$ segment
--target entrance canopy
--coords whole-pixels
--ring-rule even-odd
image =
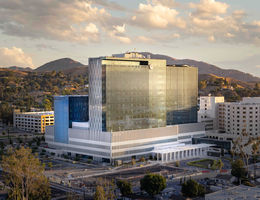
[[[158,161],[160,160],[163,162],[175,161],[180,160],[189,159],[199,157],[203,157],[207,155],[208,148],[215,145],[209,144],[198,144],[194,145],[188,144],[190,145],[186,145],[183,143],[179,143],[177,144],[169,145],[165,146],[155,147],[153,151],[152,152],[157,155],[156,156]]]

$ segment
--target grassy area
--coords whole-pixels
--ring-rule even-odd
[[[192,166],[208,169],[216,169],[216,161],[212,159],[203,159],[201,160],[193,161],[186,163],[190,166]]]

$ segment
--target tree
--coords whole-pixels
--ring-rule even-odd
[[[232,167],[231,174],[236,177],[237,177],[239,183],[240,183],[240,179],[246,176],[247,172],[244,166],[244,162],[240,159],[238,159],[232,163]]]
[[[46,111],[51,111],[52,109],[52,105],[51,101],[47,98],[46,97],[43,101],[43,106]]]
[[[52,168],[53,166],[52,162],[49,162],[48,165],[49,168]]]
[[[145,162],[145,158],[143,157],[141,157],[140,160],[140,162]]]
[[[122,195],[123,196],[127,196],[132,194],[133,193],[132,191],[132,187],[131,183],[128,182],[123,180],[118,180],[116,183],[118,188],[119,188]]]
[[[182,184],[182,188],[181,190],[184,196],[192,197],[203,196],[205,193],[205,188],[200,184],[199,183],[192,179],[189,179],[191,180],[186,181]]]
[[[116,198],[115,193],[116,186],[114,180],[110,180],[99,178],[97,181],[97,185],[102,187],[105,193],[105,198],[109,200],[114,200]]]
[[[162,176],[158,174],[147,174],[140,180],[141,190],[142,190],[146,191],[149,195],[155,196],[154,195],[158,194],[166,188],[166,179]]]
[[[242,134],[239,135],[236,140],[233,141],[233,145],[232,150],[234,153],[235,154],[239,155],[243,160],[248,172],[248,168],[250,155],[249,153],[251,148],[251,152],[252,152],[256,153],[258,150],[255,151],[253,148],[257,149],[257,148],[259,148],[260,142],[260,137],[254,138],[249,136],[249,135],[244,128],[242,131]],[[258,147],[257,147],[257,146],[254,145],[258,145]]]
[[[34,156],[29,148],[20,147],[22,148],[18,149],[19,150],[9,149],[7,155],[3,156],[2,167],[4,172],[5,180],[9,188],[9,196],[11,199],[18,200],[22,199],[23,200],[46,200],[50,199],[50,189],[48,180],[44,174],[44,165],[42,165],[39,159]]]
[[[221,171],[221,170],[224,166],[224,164],[220,158],[216,163],[216,168],[219,169],[220,173]]]
[[[106,200],[107,199],[106,196],[105,192],[103,187],[98,185],[96,188],[96,191],[94,195],[94,200]]]
[[[135,166],[136,162],[134,158],[132,158],[131,163],[133,166],[134,164]]]
[[[252,146],[252,152],[254,164],[254,179],[256,176],[256,163],[258,159],[259,154],[260,142],[260,138],[258,138],[258,139]]]
[[[205,89],[207,86],[207,81],[205,80],[201,80],[203,81],[199,81],[199,85],[198,86],[200,90]]]

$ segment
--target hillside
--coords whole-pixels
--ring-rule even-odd
[[[209,64],[205,62],[188,59],[176,59],[172,57],[166,55],[158,54],[153,54],[149,52],[139,52],[142,54],[146,57],[149,57],[153,59],[164,59],[166,60],[168,65],[181,64],[185,64],[197,67],[200,75],[203,74],[212,74],[221,77],[229,78],[244,82],[260,82],[260,78],[252,75],[251,74],[242,72],[237,70],[229,69],[223,69],[218,67],[214,65]],[[47,72],[54,71],[58,72],[61,71],[65,74],[77,75],[81,74],[83,75],[87,74],[87,70],[88,66],[81,63],[73,60],[69,58],[64,58],[56,60],[47,63],[41,66],[34,70],[36,72]],[[10,67],[14,69],[22,71],[30,71],[29,68]],[[117,54],[120,55],[124,55],[122,54]]]
[[[68,69],[83,68],[87,67],[79,62],[73,60],[69,58],[63,58],[61,59],[55,60],[47,63],[41,66],[34,70],[34,71],[39,72],[44,72],[57,71],[55,72],[70,70]]]
[[[154,54],[147,52],[141,52],[139,53],[143,54],[146,58],[149,54],[151,58],[158,59],[166,59],[168,65],[181,64],[185,64],[197,67],[199,71],[199,74],[213,74],[217,76],[224,77],[228,77],[239,80],[239,81],[248,82],[260,82],[260,78],[247,73],[242,72],[237,70],[227,69],[222,69],[214,65],[209,64],[205,62],[188,59],[176,59],[169,56],[158,54]]]

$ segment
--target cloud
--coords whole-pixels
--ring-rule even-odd
[[[126,28],[125,30],[126,25],[124,24],[120,26],[120,25],[113,26],[113,31],[112,29],[109,33],[110,37],[119,41],[122,43],[130,44],[131,43],[131,39],[130,38],[126,36],[125,31],[126,33]]]
[[[82,43],[83,42],[96,42],[100,40],[99,28],[106,30],[111,30],[112,25],[117,25],[120,21],[120,19],[111,15],[105,8],[101,8],[96,6],[89,1],[77,0],[63,0],[65,1],[55,0],[50,1],[48,0],[24,0],[20,1],[12,0],[0,1],[0,29],[5,34],[15,36],[33,38],[40,38],[65,41],[76,42]],[[99,4],[103,2],[98,0]]]
[[[200,0],[200,2],[198,3],[191,3],[189,4],[191,8],[195,9],[195,12],[192,14],[198,16],[202,16],[206,17],[217,14],[225,14],[227,11],[227,7],[228,9],[229,5],[225,3],[214,1],[216,0]]]
[[[151,2],[154,4],[158,4],[169,7],[174,7],[179,6],[179,3],[178,3],[173,0],[152,0]]]
[[[46,50],[46,49],[50,50],[54,50],[57,51],[57,48],[53,47],[55,46],[39,43],[41,44],[37,44],[35,45],[37,49],[41,51],[42,50]]]
[[[105,0],[93,0],[92,3],[95,4],[102,6],[108,9],[120,11],[127,11],[127,9],[119,4],[116,3],[116,2]]]
[[[30,67],[34,68],[33,61],[32,63],[32,59],[29,55],[25,54],[21,48],[14,47],[10,48],[1,47],[0,49],[0,53],[1,67],[17,66],[22,67]]]
[[[208,37],[208,41],[213,42],[215,42],[215,37],[212,35]]]
[[[168,0],[147,0],[139,4],[134,10],[126,8],[119,4],[111,0],[24,0],[14,0],[0,1],[0,29],[1,33],[11,36],[62,41],[84,44],[91,42],[102,42],[111,39],[127,44],[137,42],[141,42],[148,43],[152,41],[158,43],[172,42],[179,38],[202,38],[210,42],[239,43],[251,44],[260,46],[260,20],[251,21],[245,17],[248,15],[242,10],[232,10],[232,7],[223,1],[213,0],[202,0],[191,3],[184,3],[180,1]],[[123,10],[125,15],[121,16]]]
[[[158,1],[147,1],[147,4],[140,3],[138,9],[135,14],[132,18],[132,24],[137,25],[143,27],[157,29],[163,29],[175,27],[180,28],[182,29],[186,27],[186,25],[185,21],[181,19],[178,15],[179,14],[177,10],[169,7],[165,3]]]
[[[189,15],[186,19],[188,26],[186,30],[186,36],[190,36],[207,37],[210,42],[217,41],[232,43],[248,43],[256,45],[260,45],[260,24],[256,23],[258,21],[250,22],[245,21],[246,13],[242,10],[235,10],[232,12],[228,12],[229,5],[225,3],[220,2],[213,0],[200,0],[200,3],[189,3],[191,9],[192,9]]]
[[[149,37],[143,36],[138,36],[137,39],[137,41],[144,43],[151,43],[149,44],[154,43],[155,43],[155,40]]]

